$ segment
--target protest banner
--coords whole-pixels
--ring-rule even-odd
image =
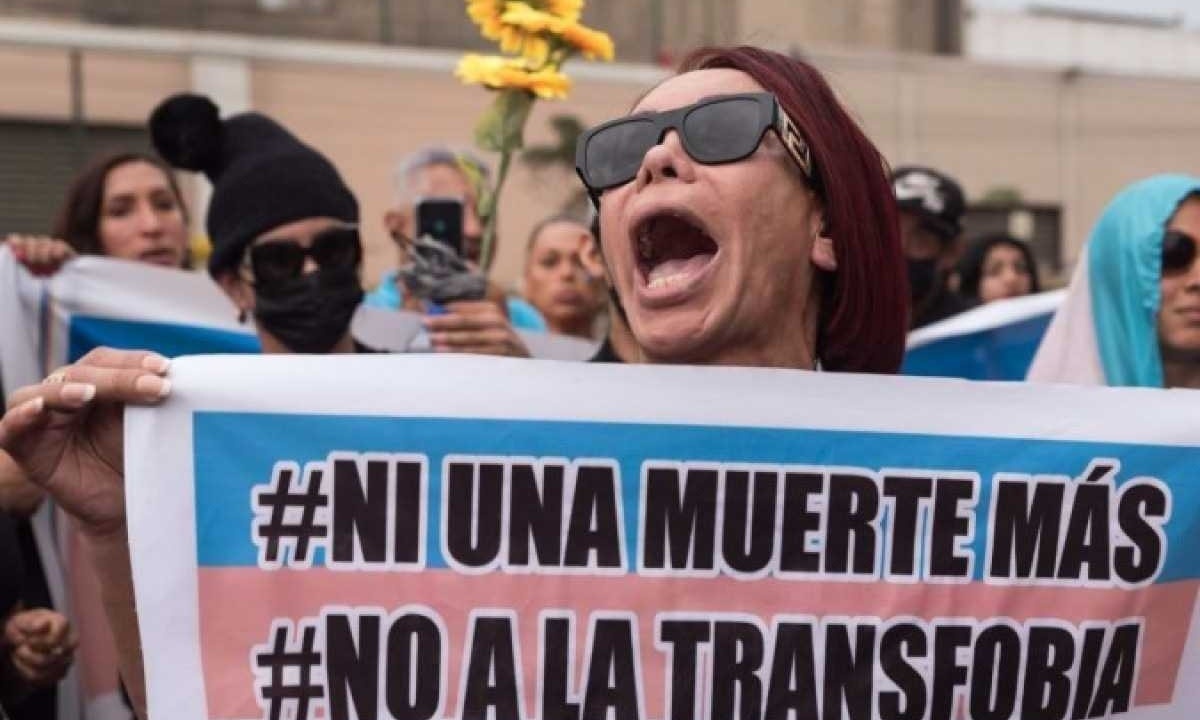
[[[191,720],[318,718],[653,720],[1118,718],[1184,720],[1200,713],[1200,634],[1196,604],[1200,561],[1200,435],[1192,392],[1077,388],[749,369],[612,367],[464,357],[188,358],[173,364],[173,395],[161,406],[126,411],[126,482],[130,542],[152,717]]]
[[[988,303],[963,313],[914,331],[909,335],[902,373],[907,375],[949,377],[978,380],[1024,380],[1052,318],[1065,296],[1065,291],[1054,291]]]

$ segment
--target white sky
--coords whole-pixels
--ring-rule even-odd
[[[1192,28],[1200,28],[1200,0],[968,0],[971,4],[981,7],[994,7],[1018,9],[1033,4],[1049,5],[1080,9],[1130,13],[1147,13],[1157,15],[1169,15],[1184,13],[1185,23]]]

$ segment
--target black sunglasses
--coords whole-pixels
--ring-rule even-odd
[[[309,247],[305,247],[298,240],[285,238],[273,239],[250,247],[247,256],[247,264],[252,271],[256,283],[269,284],[301,277],[306,258],[311,257],[321,269],[354,268],[360,263],[362,255],[361,239],[357,227],[336,227],[322,232],[314,236]]]
[[[1190,268],[1197,255],[1197,240],[1185,233],[1173,230],[1168,230],[1164,233],[1162,245],[1162,266],[1161,270],[1163,275],[1185,271]]]
[[[809,147],[774,95],[764,92],[716,96],[672,111],[641,113],[607,122],[589,130],[580,136],[576,150],[576,169],[595,203],[604,190],[622,185],[635,178],[648,151],[661,142],[668,130],[677,130],[687,155],[702,164],[719,164],[739,161],[754,153],[767,130],[774,129],[811,186],[816,184]]]

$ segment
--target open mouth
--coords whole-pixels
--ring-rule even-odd
[[[1190,324],[1200,324],[1200,307],[1190,307],[1188,308],[1183,308],[1177,311],[1178,314],[1183,316],[1186,322]]]
[[[141,254],[140,259],[144,262],[150,264],[172,267],[178,265],[179,261],[178,253],[168,248],[157,248],[155,249],[146,251]]]
[[[576,306],[577,305],[582,305],[586,302],[586,298],[583,294],[573,290],[559,290],[552,295],[551,299],[555,304]]]
[[[696,278],[709,266],[719,249],[717,244],[697,220],[677,213],[662,213],[653,215],[640,222],[635,230],[636,255],[640,274],[647,288],[652,291],[662,291],[683,286]]]

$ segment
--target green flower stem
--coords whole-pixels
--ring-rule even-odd
[[[491,191],[492,196],[490,206],[490,211],[487,218],[482,241],[481,256],[481,266],[486,274],[490,270],[495,241],[499,202],[500,194],[508,173],[513,153],[513,149],[505,148],[500,152],[500,162],[496,181]]]

